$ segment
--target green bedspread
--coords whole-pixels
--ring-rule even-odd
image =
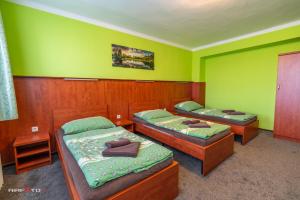
[[[80,133],[71,135],[65,135],[63,138],[66,145],[79,165],[90,187],[95,188],[102,185],[107,182],[130,173],[137,173],[141,171],[146,170],[159,163],[172,157],[173,153],[169,150],[151,141],[147,140],[132,133],[121,127],[114,127],[116,128],[103,129],[99,129]],[[105,148],[105,142],[113,140],[117,140],[122,137],[127,138],[131,141],[137,142],[141,142],[139,152],[137,158],[125,157],[103,157],[102,152]]]
[[[147,120],[148,123],[155,125],[159,127],[165,128],[176,131],[183,134],[191,136],[198,137],[203,139],[207,139],[219,133],[230,129],[230,127],[226,125],[217,124],[212,122],[206,122],[212,127],[208,128],[191,128],[187,125],[181,123],[184,121],[189,120],[196,120],[194,119],[185,117],[175,116],[174,114],[174,116],[159,118]]]
[[[221,117],[221,118],[233,120],[242,122],[253,118],[257,116],[252,114],[246,113],[244,114],[246,115],[230,115],[222,112],[222,110],[218,109],[214,109],[202,108],[192,111],[192,112],[203,115],[211,116],[216,117]]]

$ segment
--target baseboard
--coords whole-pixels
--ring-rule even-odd
[[[282,136],[274,134],[273,133],[273,137],[279,139],[286,140],[298,143],[300,143],[300,139],[290,138],[291,137]]]

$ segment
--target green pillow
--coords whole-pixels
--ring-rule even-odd
[[[160,118],[173,116],[174,115],[169,112],[165,110],[159,109],[155,109],[157,110],[149,110],[136,113],[134,115],[142,119],[147,120]]]
[[[103,129],[112,128],[116,126],[111,122],[111,121],[106,118],[99,116],[95,117],[83,118],[82,119],[74,120],[64,124],[62,127],[62,130],[63,128],[65,134],[74,134],[91,130],[99,129]]]
[[[202,108],[203,108],[203,106],[193,101],[184,101],[186,102],[182,102],[175,105],[176,108],[181,110],[188,111],[188,112],[191,111],[196,110]]]

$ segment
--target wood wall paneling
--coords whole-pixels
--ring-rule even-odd
[[[206,83],[204,82],[196,82],[192,83],[192,99],[197,102],[201,104],[201,105],[205,105],[205,93]]]
[[[110,119],[115,120],[117,115],[119,114],[123,118],[127,119],[128,117],[128,106],[129,102],[131,102],[133,91],[133,86],[134,82],[132,81],[111,80],[105,80],[105,94],[107,105],[108,103],[109,117]]]
[[[16,136],[22,135],[31,134],[31,126],[39,126],[39,132],[49,132],[51,137],[52,151],[55,151],[54,146],[54,140],[53,113],[58,110],[76,109],[80,111],[106,107],[108,108],[108,115],[110,119],[114,120],[117,114],[121,114],[123,118],[129,118],[129,104],[139,104],[145,102],[156,102],[162,108],[168,108],[172,105],[173,99],[187,98],[191,98],[192,94],[198,98],[201,92],[197,93],[198,85],[190,82],[154,81],[115,80],[66,80],[62,78],[44,78],[22,77],[14,77],[15,88],[19,113],[19,119],[10,121],[0,122],[0,150],[2,158],[2,164],[8,164],[14,162],[12,144]]]

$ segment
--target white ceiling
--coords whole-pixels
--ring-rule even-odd
[[[29,0],[11,0],[14,2],[24,4],[28,3],[33,7],[40,7],[65,11],[87,19],[87,18],[117,27],[126,30],[153,38],[190,49],[203,46],[247,34],[292,22],[292,24],[299,24],[300,16],[300,0]]]

